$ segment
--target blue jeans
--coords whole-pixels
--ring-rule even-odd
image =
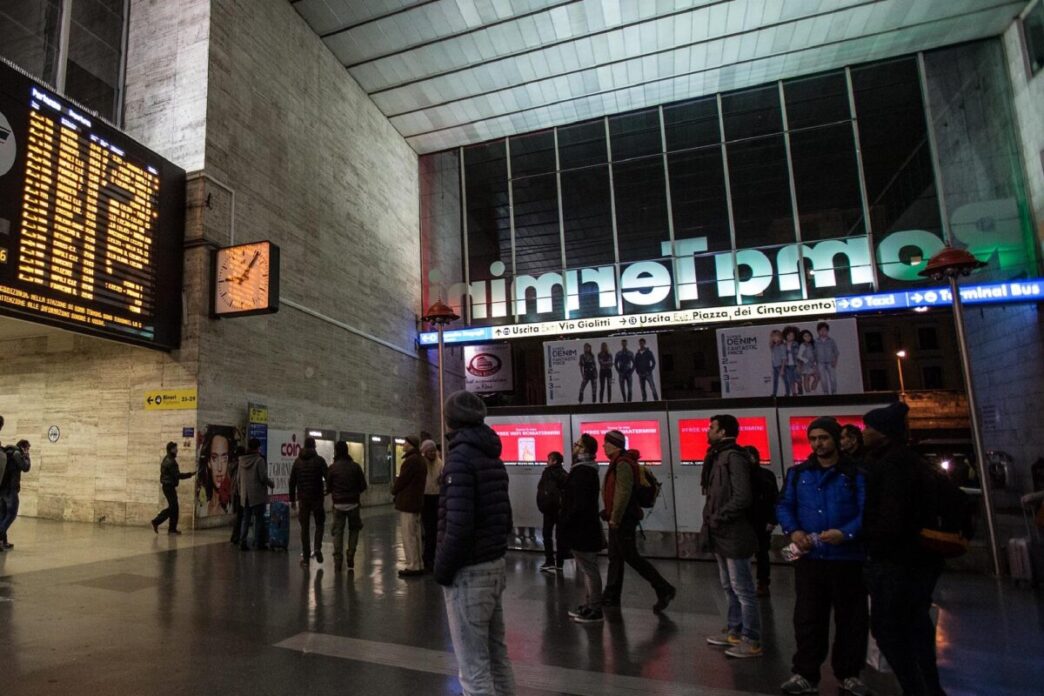
[[[716,555],[721,585],[726,594],[728,601],[727,627],[730,634],[739,635],[752,642],[760,642],[761,621],[751,560],[750,558],[736,559]]]
[[[458,571],[451,585],[443,588],[448,620],[454,651],[458,661],[460,682],[465,696],[515,696],[515,686],[512,668],[508,659],[502,603],[502,596],[506,586],[505,560],[501,559],[464,567]]]
[[[820,363],[818,367],[821,380],[821,393],[826,394],[837,394],[837,384],[836,369],[831,363]]]
[[[7,531],[16,519],[19,506],[19,494],[15,491],[9,491],[0,496],[0,540],[7,542]]]

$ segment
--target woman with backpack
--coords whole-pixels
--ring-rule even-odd
[[[543,535],[545,555],[545,563],[540,567],[540,571],[551,574],[562,571],[567,549],[563,542],[562,529],[559,521],[562,505],[562,496],[567,475],[563,467],[564,458],[561,452],[554,451],[548,454],[547,465],[541,476],[537,492],[537,506],[543,517]]]

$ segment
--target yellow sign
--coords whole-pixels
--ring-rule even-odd
[[[180,410],[197,408],[197,387],[187,389],[166,389],[152,390],[145,393],[144,410]]]
[[[268,424],[268,409],[266,406],[257,404],[248,404],[249,415],[248,422],[252,424]]]

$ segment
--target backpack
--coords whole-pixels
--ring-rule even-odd
[[[923,512],[918,542],[923,550],[943,558],[953,558],[965,554],[974,532],[974,521],[975,503],[942,470],[922,460],[918,470],[918,482],[920,507]]]
[[[761,466],[759,462],[752,462],[751,480],[752,496],[752,505],[750,511],[751,518],[757,525],[761,525],[776,522],[775,509],[779,492],[775,475],[769,468]]]
[[[642,508],[648,509],[653,508],[661,492],[662,486],[650,468],[646,466],[639,466],[637,479],[634,488],[634,495],[638,505]]]

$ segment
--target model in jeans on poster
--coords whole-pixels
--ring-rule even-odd
[[[512,521],[507,472],[500,457],[502,448],[498,435],[484,423],[487,408],[478,396],[465,390],[449,395],[444,407],[445,422],[450,430],[439,503],[439,527],[434,576],[443,589],[454,654],[458,660],[459,677],[464,696],[513,696],[515,692],[514,676],[507,652],[502,598],[506,585],[505,554]]]
[[[591,393],[591,403],[596,403],[596,386],[598,378],[597,360],[593,353],[591,344],[585,343],[578,362],[582,381],[578,396],[578,403],[583,403],[584,399],[584,392],[587,386],[590,385]]]
[[[816,360],[823,394],[836,394],[838,389],[836,371],[840,353],[836,343],[829,335],[830,328],[828,322],[820,322],[817,326],[817,337],[815,341]]]
[[[606,403],[612,402],[612,396],[613,370],[614,358],[610,351],[607,343],[603,342],[600,349],[597,359],[599,370],[599,402]]]
[[[727,625],[723,632],[707,637],[708,644],[727,647],[726,655],[737,658],[760,657],[763,653],[761,642],[761,621],[751,559],[757,548],[756,534],[750,518],[750,509],[753,503],[751,472],[752,466],[747,454],[735,443],[739,432],[739,422],[733,415],[717,415],[711,418],[707,434],[710,446],[704,465],[704,472],[701,482],[705,496],[703,537],[708,549],[716,557],[721,585],[728,599]]]

